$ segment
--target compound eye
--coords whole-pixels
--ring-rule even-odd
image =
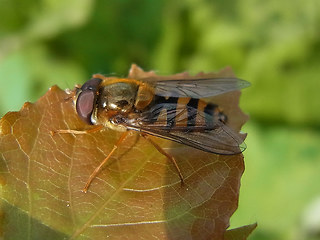
[[[95,98],[95,92],[93,91],[83,91],[85,92],[81,92],[78,97],[76,103],[76,110],[79,116],[82,120],[88,124],[92,125],[91,119],[91,115],[93,111]]]
[[[88,124],[92,125],[93,124],[91,121],[91,117],[94,107],[96,96],[98,89],[100,83],[101,83],[102,79],[98,78],[92,78],[82,85],[80,94],[78,96],[76,102],[76,110],[79,116],[82,120]]]
[[[82,85],[81,90],[84,91],[92,91],[96,92],[100,83],[101,83],[102,79],[98,78],[92,78]]]

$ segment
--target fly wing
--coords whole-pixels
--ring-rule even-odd
[[[137,130],[148,134],[166,139],[173,141],[199,149],[203,151],[224,155],[232,155],[237,154],[243,152],[246,148],[244,141],[238,136],[229,128],[226,126],[220,126],[213,130],[207,130],[199,132],[188,132],[171,130],[169,131],[159,128],[154,128],[144,127],[137,129],[132,128],[133,130]]]
[[[201,98],[214,96],[219,95],[224,93],[241,89],[250,86],[250,82],[236,78],[195,78],[193,79],[169,80],[159,80],[153,81],[146,79],[140,79],[143,81],[150,82],[155,88],[155,94],[160,96],[177,97],[182,97]]]
[[[190,112],[185,108],[179,107],[180,106],[173,103],[171,107],[168,103],[166,111],[159,111],[159,108],[156,106],[150,110],[150,112],[145,113],[139,118],[127,121],[126,126],[129,129],[138,131],[173,141],[199,149],[208,152],[225,155],[231,155],[240,153],[246,149],[246,146],[243,140],[238,133],[236,133],[230,128],[222,122],[217,120],[209,125],[182,126],[177,123],[181,122],[185,122],[192,119],[204,118],[199,121],[205,123],[206,113],[202,112],[200,115],[196,112]],[[158,121],[150,121],[154,115],[157,116]],[[164,120],[158,120],[160,119],[166,119]]]

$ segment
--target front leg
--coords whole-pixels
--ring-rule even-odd
[[[102,125],[98,125],[94,127],[94,128],[86,130],[80,130],[64,129],[54,130],[50,131],[50,133],[52,136],[56,134],[66,134],[64,133],[71,134],[86,134],[95,132],[99,131],[105,127]]]

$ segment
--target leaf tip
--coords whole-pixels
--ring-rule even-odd
[[[25,102],[22,107],[22,110],[27,109],[29,109],[32,105],[32,103],[28,101],[29,102]]]
[[[11,126],[9,122],[8,123],[7,118],[10,118],[11,116],[16,114],[16,112],[9,112],[3,116],[0,120],[0,135],[4,136],[10,134],[11,132]]]
[[[233,229],[229,229],[225,232],[224,236],[224,240],[246,240],[249,236],[256,228],[259,225],[256,223],[252,223],[254,224],[251,224],[240,227]]]
[[[50,87],[49,90],[50,91],[56,91],[61,89],[56,85],[54,85]]]

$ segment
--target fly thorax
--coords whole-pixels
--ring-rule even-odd
[[[136,96],[137,89],[137,85],[130,83],[119,82],[111,84],[110,84],[103,87],[100,92],[98,101],[99,103],[99,108],[109,111],[116,111],[120,113],[124,113],[124,114],[129,112],[133,109]]]

